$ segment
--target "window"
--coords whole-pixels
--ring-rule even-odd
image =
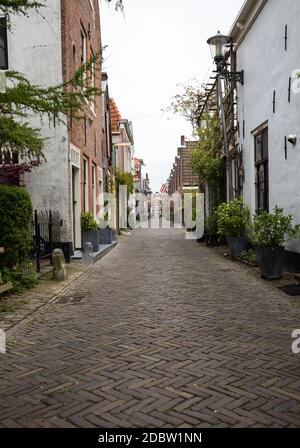
[[[89,160],[85,159],[83,161],[84,166],[83,173],[84,176],[83,181],[83,209],[85,212],[89,210],[88,197],[88,161]]]
[[[72,59],[73,69],[73,73],[77,72],[76,71],[76,46],[74,43],[72,46]]]
[[[81,65],[83,65],[87,63],[87,39],[86,34],[83,28],[84,27],[81,27],[80,36],[80,61]],[[85,75],[84,81],[86,81],[86,77]]]
[[[92,61],[90,69],[90,88],[95,88],[95,64],[94,60],[95,56],[92,49],[90,49],[90,52]],[[95,95],[93,95],[90,102],[90,106],[93,112],[95,112]]]
[[[269,211],[269,175],[268,152],[268,127],[255,136],[255,156],[256,178],[256,207],[257,211],[264,210]]]
[[[94,163],[92,166],[92,196],[93,204],[92,202],[93,212],[94,218],[96,218],[96,203],[97,199],[96,194],[96,167]]]
[[[7,35],[7,27],[6,18],[1,17],[3,18],[0,18],[0,69],[3,70],[7,70],[8,68],[8,56]]]

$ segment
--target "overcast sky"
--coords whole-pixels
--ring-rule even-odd
[[[162,183],[167,180],[180,142],[180,135],[191,136],[191,127],[184,119],[161,111],[169,106],[171,99],[181,88],[177,86],[196,78],[200,82],[206,80],[212,67],[212,60],[206,40],[220,30],[223,34],[228,32],[244,1],[240,0],[124,0],[125,17],[119,12],[115,12],[113,6],[108,7],[105,1],[101,0],[101,20],[103,45],[107,45],[104,55],[104,68],[108,73],[110,94],[115,100],[122,116],[133,122],[136,157],[143,158],[146,165],[144,171],[149,173],[153,191],[159,190]]]

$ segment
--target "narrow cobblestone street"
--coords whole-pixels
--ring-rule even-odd
[[[300,356],[291,353],[291,332],[299,326],[299,300],[285,295],[255,276],[244,266],[224,258],[214,251],[185,238],[183,230],[136,230],[90,271],[77,286],[49,307],[39,310],[30,324],[20,330],[14,338],[8,341],[8,353],[0,356],[0,427],[121,427],[296,426],[300,424]]]

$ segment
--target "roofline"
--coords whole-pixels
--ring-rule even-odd
[[[128,119],[121,119],[119,122],[125,125],[127,135],[132,145],[134,145],[134,141],[131,126],[131,121],[130,123]]]
[[[243,5],[229,32],[229,36],[232,37],[233,41],[236,45],[235,50],[239,47],[252,27],[257,18],[266,4],[268,0],[245,0]]]

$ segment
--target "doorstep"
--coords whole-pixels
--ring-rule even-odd
[[[114,241],[110,244],[100,244],[98,252],[93,252],[93,262],[95,263],[102,258],[114,248],[118,243],[117,241]],[[80,262],[82,261],[83,253],[81,250],[77,250],[71,258],[71,262]]]

